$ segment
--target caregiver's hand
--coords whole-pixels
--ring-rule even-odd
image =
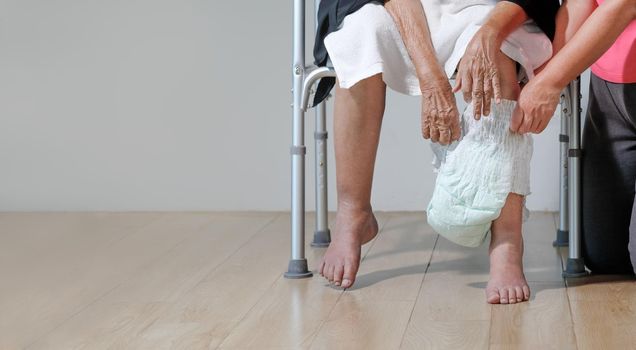
[[[517,104],[513,112],[510,129],[514,132],[521,134],[528,133],[533,133],[537,134],[541,132],[545,129],[554,113],[560,100],[561,88],[555,84],[550,83],[545,79],[546,75],[539,74],[526,85],[522,90]]]
[[[425,85],[421,86],[422,96],[422,109],[421,122],[422,134],[425,139],[430,139],[434,142],[438,142],[443,145],[449,144],[453,141],[458,140],[461,132],[459,124],[459,115],[454,95],[449,82],[444,78],[438,79],[430,79]]]
[[[487,27],[482,27],[471,40],[459,65],[456,82],[453,92],[462,91],[465,102],[473,102],[475,119],[479,119],[483,115],[489,115],[491,108],[491,100],[494,98],[498,104],[501,100],[501,91],[499,74],[496,68],[496,59],[501,43],[497,32]]]

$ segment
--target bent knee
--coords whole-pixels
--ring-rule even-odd
[[[518,66],[517,62],[513,60],[502,52],[499,51],[497,59],[497,70],[499,73],[501,90],[502,98],[515,101],[518,99],[521,89],[518,82],[517,66]]]

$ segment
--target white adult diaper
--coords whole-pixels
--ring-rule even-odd
[[[478,120],[474,120],[472,104],[464,111],[462,117],[465,129],[465,135],[454,148],[448,150],[439,170],[433,195],[427,209],[428,222],[438,233],[453,242],[464,246],[475,247],[482,243],[490,229],[492,221],[499,217],[502,208],[509,193],[515,193],[525,196],[530,193],[529,179],[533,142],[529,134],[522,135],[511,132],[509,128],[513,109],[516,105],[516,101],[504,100],[498,105],[493,102],[491,114]]]

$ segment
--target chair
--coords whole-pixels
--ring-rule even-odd
[[[293,0],[293,29],[292,94],[293,98],[292,109],[291,182],[291,256],[285,278],[304,278],[312,276],[305,257],[305,160],[306,150],[304,140],[305,117],[313,84],[323,77],[336,77],[333,69],[325,67],[306,66],[305,55],[305,0]],[[580,247],[580,222],[581,218],[580,191],[580,162],[581,158],[580,139],[580,78],[576,78],[561,94],[561,132],[559,136],[560,148],[560,198],[559,225],[553,245],[557,247],[569,245],[569,253],[566,267],[563,273],[563,277],[578,277],[586,274]],[[326,112],[324,102],[315,107],[315,163],[316,219],[315,230],[311,246],[318,247],[328,246],[330,242],[330,233],[328,225],[327,188],[327,145]],[[321,0],[314,0],[316,14]]]

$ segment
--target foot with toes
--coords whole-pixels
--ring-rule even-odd
[[[355,281],[356,276],[360,264],[361,254],[361,246],[370,241],[377,235],[378,229],[378,225],[376,219],[371,210],[361,210],[339,209],[336,219],[334,234],[331,242],[318,268],[318,272],[332,284],[344,288],[348,288],[352,286]]]
[[[513,304],[529,300],[530,296],[530,290],[524,275],[522,266],[523,244],[521,239],[514,240],[510,239],[493,239],[490,248],[490,279],[486,288],[486,294],[487,302],[491,304]]]

